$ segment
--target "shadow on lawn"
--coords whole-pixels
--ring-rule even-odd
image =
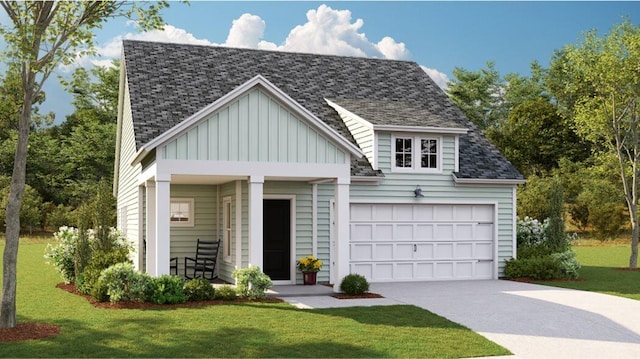
[[[384,357],[388,354],[362,347],[328,341],[319,341],[317,337],[279,338],[270,331],[254,328],[218,327],[211,329],[204,327],[183,328],[172,332],[166,332],[166,328],[171,328],[172,319],[158,318],[113,319],[111,328],[98,328],[87,326],[85,322],[68,319],[56,320],[55,323],[61,326],[61,334],[47,339],[14,343],[3,343],[0,347],[0,357],[228,357]],[[21,318],[25,321],[31,321],[31,318]],[[157,329],[162,327],[165,331],[161,332]]]
[[[640,271],[632,271],[621,268],[594,266],[583,266],[580,271],[580,281],[541,281],[536,283],[552,286],[598,292],[615,293],[625,297],[640,300],[640,287],[637,282],[640,281]]]

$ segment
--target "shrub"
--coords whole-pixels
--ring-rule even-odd
[[[520,259],[512,259],[505,262],[505,275],[509,278],[528,278],[536,280],[548,280],[562,278],[562,271],[561,262],[552,256],[550,255]]]
[[[152,296],[148,299],[152,302],[158,304],[172,304],[183,303],[187,301],[184,289],[184,281],[179,276],[165,275],[160,276],[162,277],[152,278],[151,284],[153,289]]]
[[[574,279],[580,277],[578,272],[582,265],[576,260],[575,256],[575,252],[572,250],[568,250],[561,253],[555,253],[551,255],[556,260],[560,261],[564,278],[570,278]]]
[[[105,300],[105,293],[111,303],[115,303],[121,301],[137,301],[142,302],[146,301],[151,292],[151,287],[152,279],[149,275],[141,273],[134,269],[132,265],[128,263],[118,263],[104,270],[92,291],[93,296],[99,300]]]
[[[214,298],[214,299],[219,300],[228,301],[235,300],[237,297],[237,293],[235,288],[229,285],[224,285],[215,289]]]
[[[212,300],[215,294],[215,290],[207,280],[203,278],[195,278],[185,283],[184,287],[184,291],[187,299],[187,301],[201,301]]]
[[[237,291],[239,295],[251,299],[262,298],[266,298],[266,290],[272,286],[272,282],[269,276],[265,274],[256,266],[251,266],[251,267],[236,269],[232,275],[237,281]]]
[[[49,243],[45,250],[45,258],[48,264],[52,264],[59,273],[65,283],[75,283],[76,276],[75,269],[75,259],[74,261],[78,236],[78,232],[76,228],[63,226],[58,231],[54,233],[54,239],[57,243],[53,244]]]
[[[81,275],[76,279],[78,279],[76,283],[78,290],[86,294],[91,294],[93,289],[100,277],[102,271],[113,265],[120,263],[130,263],[129,254],[128,249],[123,248],[119,248],[108,252],[93,252],[92,256]]]
[[[625,224],[628,222],[628,217],[625,213],[626,208],[624,205],[615,203],[602,203],[589,209],[589,221],[593,227],[595,234],[599,239],[603,240],[611,238],[617,235]]]
[[[358,295],[366,293],[369,289],[369,284],[365,277],[361,275],[357,274],[350,274],[345,276],[342,281],[340,285],[340,290],[350,295]]]

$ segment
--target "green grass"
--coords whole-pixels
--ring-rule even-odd
[[[640,271],[626,271],[620,269],[627,267],[630,253],[630,248],[628,244],[624,245],[616,244],[605,245],[587,246],[576,246],[572,248],[576,251],[577,260],[582,264],[579,281],[562,281],[540,282],[546,285],[604,293],[633,299],[640,300]]]
[[[256,303],[220,305],[206,307],[151,310],[120,310],[95,308],[84,299],[55,288],[60,279],[52,267],[44,263],[43,254],[46,242],[37,240],[21,240],[18,268],[18,322],[38,322],[55,323],[61,327],[61,334],[52,338],[15,343],[0,343],[0,357],[460,357],[505,355],[508,351],[465,328],[417,307],[405,306],[311,310],[300,310],[285,303]],[[0,250],[5,246],[0,239]]]

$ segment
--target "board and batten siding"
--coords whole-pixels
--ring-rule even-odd
[[[392,156],[391,133],[378,133],[378,165],[385,175],[384,180],[377,185],[352,183],[350,187],[350,196],[352,201],[365,200],[369,202],[392,203],[418,203],[422,201],[426,203],[497,203],[497,217],[495,221],[497,228],[498,243],[497,244],[499,275],[503,275],[504,261],[513,257],[513,217],[514,209],[513,186],[509,185],[500,186],[494,185],[472,185],[456,186],[452,177],[452,173],[455,167],[455,137],[451,135],[443,135],[443,154],[442,173],[404,173],[392,172],[391,166]],[[419,184],[425,197],[421,199],[415,199],[414,190]]]
[[[120,154],[118,186],[116,191],[117,207],[117,222],[119,228],[126,237],[132,242],[137,253],[142,256],[142,245],[138,239],[140,229],[139,216],[140,206],[138,197],[139,191],[137,180],[141,172],[141,165],[137,164],[134,166],[129,165],[136,154],[136,150],[131,107],[129,89],[126,80],[123,98],[123,105],[121,123]],[[140,263],[134,259],[136,266]]]
[[[299,118],[286,107],[258,89],[254,89],[245,95],[204,119],[165,145],[163,153],[163,159],[180,160],[194,160],[307,163],[344,163],[348,155],[315,129],[306,121]]]
[[[217,207],[217,187],[212,185],[171,185],[170,193],[172,198],[190,198],[194,199],[194,227],[171,227],[170,232],[170,258],[178,257],[178,274],[182,275],[184,272],[184,257],[195,257],[197,240],[212,241],[218,240],[217,221],[218,210]]]

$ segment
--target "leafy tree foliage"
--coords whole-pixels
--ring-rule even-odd
[[[5,11],[10,21],[0,27],[0,33],[5,41],[4,57],[7,61],[8,67],[19,70],[21,95],[17,120],[17,128],[18,134],[8,201],[6,209],[6,243],[3,258],[3,286],[2,301],[0,305],[0,328],[13,328],[17,323],[15,303],[16,285],[16,266],[20,225],[20,210],[25,190],[26,167],[29,137],[32,124],[33,106],[41,95],[43,85],[57,67],[62,64],[71,64],[77,56],[94,53],[93,30],[101,27],[104,22],[113,17],[124,16],[137,18],[142,29],[159,28],[163,23],[158,11],[167,6],[166,2],[150,3],[131,3],[111,1],[74,2],[52,1],[26,2],[10,1],[1,1],[0,5]]]
[[[565,86],[563,94],[574,101],[572,105],[577,132],[586,139],[603,145],[603,150],[614,153],[618,161],[619,174],[632,228],[629,268],[637,268],[638,254],[638,240],[640,229],[638,214],[640,159],[640,85],[640,28],[626,22],[615,26],[605,37],[599,37],[595,31],[588,32],[580,43],[568,46],[554,59],[555,67],[568,72],[572,83]]]

